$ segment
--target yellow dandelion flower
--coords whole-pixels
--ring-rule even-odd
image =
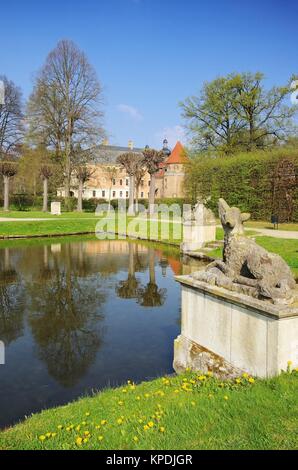
[[[248,378],[248,374],[247,373],[243,373],[242,377],[243,375],[243,378]]]
[[[76,431],[79,432],[81,428],[81,427],[79,424],[76,428]]]
[[[123,424],[123,420],[124,419],[121,418],[117,419],[117,424],[119,424],[119,425]]]
[[[151,428],[155,427],[154,426],[154,422],[153,421],[149,421],[148,423],[148,427]]]
[[[87,424],[86,420],[85,422],[84,420],[81,424],[83,425],[81,426],[86,426]]]
[[[138,442],[139,440],[140,439],[136,436],[134,436],[133,439],[134,442]]]
[[[76,444],[77,446],[81,446],[83,441],[84,440],[80,437],[79,436],[76,440]]]
[[[226,401],[230,398],[229,397],[225,395],[224,397],[224,401],[225,399]]]
[[[202,375],[197,378],[201,381],[202,381],[206,380],[206,376]]]
[[[85,431],[84,434],[86,436],[90,436],[90,432],[89,431]]]
[[[123,389],[122,392],[123,393],[127,393],[127,389]]]
[[[249,383],[253,383],[251,384],[255,383],[255,379],[251,377],[248,379]]]
[[[46,436],[44,435],[40,435],[39,438],[39,440],[43,442],[44,441],[46,440]]]
[[[58,430],[62,430],[63,429],[63,425],[58,425],[57,428]]]
[[[290,359],[287,363],[288,366],[291,366],[293,363]]]
[[[191,380],[190,381],[191,384],[195,384],[196,383],[193,379]]]
[[[149,398],[150,396],[150,394],[146,393],[145,394],[145,398]]]
[[[103,425],[103,426],[107,424],[107,420],[101,420],[101,425]]]
[[[101,429],[101,426],[100,425],[96,425],[95,428],[97,430]]]
[[[242,382],[240,378],[236,378],[235,380],[237,384],[241,384]]]
[[[189,381],[187,380],[189,379],[183,378],[183,382],[185,382],[185,383]]]
[[[98,435],[98,440],[101,441],[104,439],[104,436],[100,435],[99,437]]]
[[[51,433],[49,431],[47,434],[46,432],[46,437],[49,438],[51,437]]]
[[[163,433],[165,432],[165,427],[160,427],[159,430],[162,434]]]
[[[90,440],[88,438],[84,438],[83,441],[83,443],[86,443]]]
[[[179,390],[177,389],[175,389],[174,393],[177,394],[179,393]]]
[[[85,415],[85,416],[89,417],[90,416],[90,412],[86,412]]]
[[[140,401],[138,400],[141,400],[141,398],[142,397],[138,396],[137,395],[136,400]]]
[[[122,401],[118,401],[118,405],[121,406],[125,403]]]
[[[144,427],[143,427],[146,432],[149,428],[149,426],[148,425],[144,425]]]
[[[54,438],[56,437],[57,433],[51,433],[51,437]]]
[[[208,377],[212,377],[213,375],[212,371],[208,371],[207,373]]]

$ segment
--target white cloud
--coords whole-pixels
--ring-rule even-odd
[[[169,145],[170,148],[173,148],[177,142],[178,141],[179,141],[184,144],[186,143],[186,139],[185,132],[182,126],[178,125],[171,127],[166,127],[161,131],[157,132],[155,135],[155,141],[157,146],[161,146],[162,143],[165,138],[167,138]]]
[[[133,120],[137,121],[141,121],[143,118],[142,114],[138,111],[138,109],[132,106],[124,104],[119,104],[117,108],[121,112],[129,115]]]

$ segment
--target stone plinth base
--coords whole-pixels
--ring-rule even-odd
[[[182,286],[182,329],[181,334],[175,342],[174,368],[178,373],[189,367],[195,370],[212,370],[216,373],[233,376],[245,371],[252,375],[262,377],[270,377],[278,374],[287,368],[287,362],[292,361],[294,367],[298,367],[298,306],[280,306],[261,301],[195,280],[190,276],[181,276],[176,279]]]
[[[198,250],[203,247],[205,243],[211,242],[216,240],[216,225],[200,225],[195,222],[192,221],[188,222],[184,222],[183,227],[183,242],[181,245],[181,251],[185,253],[185,252]]]
[[[52,202],[51,205],[51,214],[54,215],[61,215],[61,202]]]

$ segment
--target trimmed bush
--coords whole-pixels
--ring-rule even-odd
[[[200,196],[209,201],[207,205],[216,212],[218,199],[222,197],[231,205],[237,206],[243,211],[251,212],[253,219],[269,220],[274,213],[279,216],[280,222],[289,222],[298,221],[298,150],[282,148],[273,151],[245,153],[227,157],[203,157],[199,155],[186,168],[185,188],[186,194],[193,202]]]

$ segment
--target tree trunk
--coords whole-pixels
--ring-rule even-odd
[[[139,186],[136,186],[135,204],[135,211],[137,215],[139,212]]]
[[[130,180],[129,197],[129,202],[128,215],[133,216],[135,215],[134,206],[134,176],[132,175],[130,175]]]
[[[44,178],[43,183],[43,212],[47,212],[48,210],[48,179],[46,178]]]
[[[149,214],[150,216],[154,214],[155,210],[155,174],[151,174],[150,184],[149,199]]]
[[[83,181],[81,180],[79,180],[78,198],[77,206],[77,210],[78,212],[82,212],[83,210],[82,200],[83,194]]]
[[[109,191],[108,206],[108,214],[110,214],[111,210],[111,192],[112,190],[110,186]]]
[[[3,205],[4,211],[9,211],[9,178],[8,176],[4,176],[4,207]]]
[[[150,248],[149,251],[149,280],[150,284],[156,284],[155,269],[155,254],[154,249]]]

